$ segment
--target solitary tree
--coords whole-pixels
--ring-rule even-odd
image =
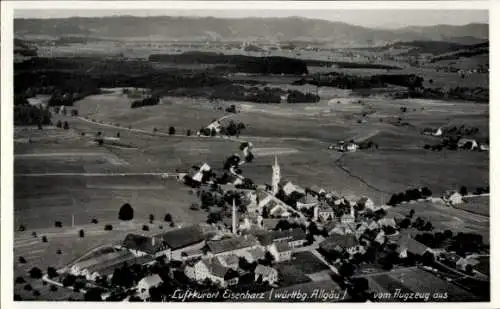
[[[19,259],[19,263],[24,264],[26,263],[26,259],[22,256],[20,256]]]
[[[191,131],[189,128],[186,133],[187,136],[191,136]]]
[[[170,213],[167,213],[164,218],[164,221],[169,222],[173,221],[172,220],[172,217]]]
[[[104,228],[105,231],[111,231],[113,228],[111,224],[106,224]]]
[[[150,214],[149,216],[149,220],[150,224],[152,224],[155,218],[153,214]]]
[[[31,278],[38,279],[42,278],[43,274],[41,270],[37,267],[33,267],[29,272]]]
[[[47,237],[46,236],[42,236],[42,242],[47,243],[48,241]]]
[[[59,276],[59,275],[55,268],[53,267],[48,267],[47,270],[47,276],[50,278],[54,278]]]
[[[64,127],[62,127],[66,130],[70,129],[69,128],[69,125],[67,121],[64,122]]]
[[[79,235],[82,239],[85,235],[84,230],[82,229],[80,230],[79,231]]]
[[[143,225],[142,228],[143,231],[149,231],[149,226],[147,225]]]
[[[119,220],[125,221],[129,221],[133,219],[134,215],[134,212],[132,206],[128,203],[126,203],[120,208],[118,218],[119,216]]]
[[[169,135],[175,135],[176,131],[174,127],[172,125],[169,129]]]
[[[62,222],[60,221],[55,221],[55,224],[54,222],[55,227],[62,228]]]
[[[58,128],[62,128],[62,124],[61,120],[58,120],[57,124],[56,122],[56,127]]]

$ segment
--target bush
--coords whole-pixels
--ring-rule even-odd
[[[22,301],[23,300],[21,296],[18,294],[14,294],[14,301]]]
[[[134,213],[133,209],[129,203],[125,203],[120,209],[119,214],[118,216],[119,220],[125,221],[129,221],[133,219],[134,217]]]
[[[84,230],[82,229],[80,230],[79,231],[79,237],[83,238],[85,235]]]
[[[62,228],[62,222],[60,221],[55,221],[54,226],[60,228]]]
[[[63,254],[62,253],[61,249],[57,249],[56,254],[61,255],[59,254]]]
[[[38,279],[42,278],[43,274],[41,270],[39,268],[35,267],[33,267],[29,272],[31,278]]]
[[[47,243],[48,241],[47,237],[46,236],[42,236],[42,242]]]
[[[143,225],[142,228],[143,231],[149,231],[149,226],[147,225]]]
[[[92,224],[98,224],[98,220],[95,218],[94,217],[91,221]]]
[[[33,289],[31,285],[30,284],[26,284],[24,287],[24,290],[28,291],[32,291]]]
[[[41,295],[39,291],[38,290],[34,290],[33,292],[33,296],[37,297]]]
[[[58,289],[56,285],[51,285],[50,288],[51,293],[52,292],[56,292]]]
[[[18,229],[18,231],[25,231],[26,229],[26,227],[24,225],[20,225]]]
[[[19,259],[19,263],[23,264],[27,263],[26,259],[22,256],[20,256]]]
[[[173,222],[171,222],[170,225],[170,227],[175,227],[175,223]]]
[[[16,276],[15,283],[17,284],[21,284],[26,282],[24,278],[22,276],[18,276],[17,278]]]
[[[189,128],[186,133],[187,136],[191,136],[191,131]]]
[[[58,128],[62,128],[62,124],[61,120],[58,120],[57,124],[56,122],[56,127]]]
[[[159,104],[159,97],[149,97],[151,98],[146,98],[142,100],[133,101],[131,105],[131,108],[137,108],[145,106],[150,106]]]
[[[170,213],[167,213],[164,218],[165,223],[166,222],[170,222],[172,221],[172,217]]]
[[[68,130],[69,129],[69,125],[67,121],[65,121],[64,124],[63,128],[66,130]]]
[[[104,230],[107,231],[112,231],[113,229],[112,225],[110,224],[108,224],[104,226]]]

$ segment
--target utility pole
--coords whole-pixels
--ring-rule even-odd
[[[232,231],[233,235],[236,235],[237,232],[236,227],[236,212],[235,199],[233,196],[232,211]]]
[[[74,225],[75,221],[75,218],[73,213],[72,218],[72,227],[74,227],[75,223]]]

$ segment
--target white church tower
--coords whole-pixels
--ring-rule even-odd
[[[277,194],[279,186],[279,183],[281,179],[280,167],[278,163],[277,156],[275,156],[275,159],[274,164],[272,167],[273,172],[272,177],[272,194],[275,195]]]

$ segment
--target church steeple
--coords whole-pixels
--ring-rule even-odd
[[[273,164],[272,168],[273,172],[272,177],[272,193],[273,195],[277,194],[279,186],[279,183],[281,179],[280,166],[279,167],[277,156],[275,156],[274,164]]]

